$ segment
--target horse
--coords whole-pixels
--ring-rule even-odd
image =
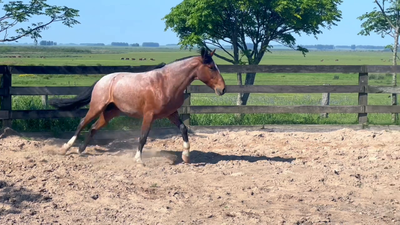
[[[89,104],[89,109],[85,117],[82,118],[72,138],[61,147],[61,154],[64,156],[75,142],[81,131],[81,130],[97,117],[98,119],[92,126],[86,137],[78,149],[78,153],[82,154],[85,150],[89,142],[97,131],[108,124],[109,121],[123,113],[128,116],[135,118],[142,119],[141,132],[139,139],[139,144],[134,158],[136,162],[144,165],[142,158],[142,151],[154,120],[167,118],[180,130],[183,141],[182,159],[185,164],[190,163],[190,147],[187,128],[180,118],[177,110],[181,107],[184,101],[184,90],[195,80],[200,80],[209,87],[213,89],[218,96],[224,95],[225,91],[225,82],[219,70],[212,57],[216,50],[210,52],[204,48],[200,48],[200,55],[186,57],[168,64],[165,64],[156,69],[141,73],[119,72],[112,73],[104,76],[96,82],[89,88],[73,99],[54,99],[49,102],[50,105],[60,110],[69,111],[78,109]]]

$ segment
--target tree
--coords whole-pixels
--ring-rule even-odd
[[[361,15],[358,19],[362,21],[365,20],[361,25],[362,29],[358,34],[360,35],[369,36],[371,32],[378,33],[383,39],[387,34],[393,38],[393,44],[385,47],[388,48],[393,52],[392,57],[393,65],[396,66],[397,65],[398,53],[399,40],[400,30],[400,1],[396,0],[374,0],[377,6],[373,11]],[[397,74],[393,72],[392,79],[392,85],[397,87]],[[392,105],[397,105],[397,94],[392,93]],[[398,114],[392,114],[392,122],[398,121]],[[386,2],[388,5],[384,6]]]
[[[16,41],[21,38],[29,35],[37,45],[37,40],[42,37],[41,32],[45,30],[53,23],[60,22],[69,27],[80,23],[74,18],[79,17],[79,11],[65,6],[53,6],[46,3],[46,0],[30,0],[28,4],[21,1],[10,1],[4,4],[2,8],[4,13],[0,18],[0,33],[3,33],[3,38],[0,38],[0,42],[9,42]],[[46,22],[31,23],[30,25],[23,24],[32,19],[34,17],[38,17]],[[2,4],[3,0],[0,0],[0,4]],[[15,27],[19,24],[18,28]]]
[[[205,47],[212,46],[223,49],[224,55],[218,53],[214,55],[228,62],[236,65],[241,64],[258,65],[266,52],[270,52],[271,47],[271,41],[275,41],[305,54],[308,50],[300,46],[296,46],[296,40],[293,35],[302,33],[315,36],[322,33],[321,28],[325,27],[329,28],[341,19],[341,12],[336,8],[343,0],[185,0],[173,8],[164,18],[166,26],[165,30],[170,29],[177,33],[182,47],[191,49],[195,46]],[[245,80],[245,85],[253,85],[257,74],[247,73]],[[238,99],[238,105],[247,104],[249,94],[239,94]],[[223,48],[227,42],[232,46],[232,51]],[[241,74],[238,74],[238,85],[242,84]],[[252,47],[245,43],[250,41]]]

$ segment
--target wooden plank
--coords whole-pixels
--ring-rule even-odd
[[[366,89],[366,93],[400,93],[400,87],[388,86],[367,86]]]
[[[144,72],[149,71],[162,66],[165,63],[160,63],[162,64],[154,65],[128,66],[12,66],[12,73],[15,74],[73,74],[107,74],[117,72]]]
[[[219,69],[220,69],[221,73],[240,73],[238,72],[245,73],[357,73],[366,71],[366,66],[356,65],[218,65]]]
[[[246,73],[358,73],[362,72],[377,73],[400,73],[400,66],[360,65],[219,65],[220,73],[239,73],[237,72]],[[162,63],[158,65],[125,66],[12,66],[11,72],[14,74],[27,74],[25,73],[34,74],[107,74],[115,72],[145,72],[162,66],[164,64]]]
[[[366,66],[366,71],[363,72],[372,73],[399,73],[400,71],[400,66],[381,65],[380,65],[370,65]]]
[[[10,112],[10,118],[13,119],[31,119],[52,118],[83,118],[86,114],[88,110],[89,109],[78,109],[80,110],[73,111],[69,111],[47,110],[14,110]],[[179,108],[177,112],[181,114],[185,109],[188,113],[188,109]],[[121,116],[125,116],[127,115],[121,114]]]
[[[10,115],[11,119],[31,119],[52,118],[81,118],[85,116],[87,112],[87,109],[79,109],[81,110],[73,111],[68,111],[48,110],[17,110],[11,111]]]
[[[228,85],[226,88],[228,93],[323,93],[327,92],[332,93],[358,93],[363,91],[363,86],[355,85],[333,85],[329,86],[319,85],[308,85],[304,86],[296,85],[245,85],[241,86],[235,85]],[[90,87],[83,87],[12,87],[10,91],[12,95],[75,95],[79,94]],[[188,93],[214,93],[214,90],[204,85],[192,85],[188,87]]]
[[[364,93],[359,93],[358,96],[358,105],[359,105],[365,109],[365,108],[368,104],[368,93],[365,93],[365,90]],[[366,87],[368,86],[368,73],[359,73],[359,85]],[[360,112],[358,115],[359,124],[366,124],[368,121],[368,114],[364,112]]]
[[[364,107],[358,106],[190,106],[190,114],[213,114],[236,113],[243,113],[247,114],[260,113],[359,113],[363,112]]]
[[[366,113],[400,113],[400,106],[398,105],[370,105],[366,106]]]
[[[76,95],[81,93],[90,87],[83,87],[12,87],[10,91],[12,95]]]
[[[357,85],[328,85],[330,86],[322,85],[226,85],[226,93],[328,93],[356,93],[363,92],[364,89],[363,86]],[[188,87],[188,93],[214,93],[214,90],[207,86],[203,85],[192,85]]]

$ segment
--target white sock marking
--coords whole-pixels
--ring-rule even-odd
[[[190,144],[188,142],[184,142],[183,144],[183,148],[186,149],[190,149]]]
[[[141,152],[139,151],[137,151],[135,157],[135,159],[141,159]]]
[[[69,146],[72,146],[76,140],[77,138],[78,137],[74,135],[67,143]]]

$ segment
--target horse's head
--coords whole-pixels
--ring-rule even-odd
[[[217,66],[213,60],[212,57],[215,51],[215,50],[210,53],[204,48],[202,48],[201,51],[201,65],[197,72],[197,77],[195,78],[201,81],[214,90],[216,94],[222,96],[225,92],[225,83],[223,78],[221,75],[219,70]]]

